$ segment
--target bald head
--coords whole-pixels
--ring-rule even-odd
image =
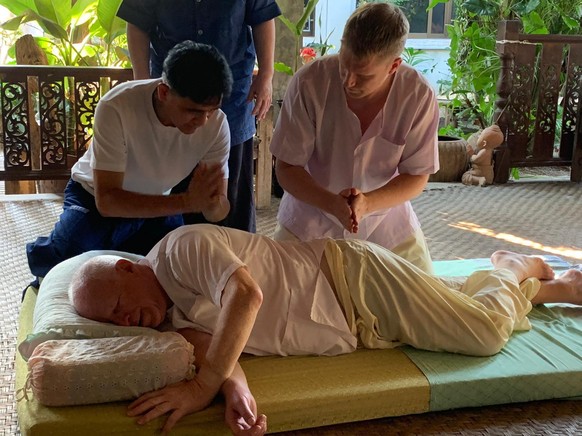
[[[131,326],[156,327],[162,323],[165,318],[168,307],[171,302],[147,261],[133,262],[117,256],[107,255],[93,257],[82,265],[73,277],[69,289],[70,300],[78,314],[86,318],[102,322],[109,322],[124,326]]]
[[[116,264],[120,257],[111,255],[100,255],[92,258],[85,262],[76,272],[73,277],[69,286],[69,294],[70,300],[77,312],[82,316],[88,318],[93,319],[92,315],[98,307],[100,298],[104,290],[115,288],[118,284],[119,278],[116,272]]]

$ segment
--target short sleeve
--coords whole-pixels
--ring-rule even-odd
[[[98,104],[95,112],[94,125],[94,134],[91,146],[92,148],[92,155],[90,164],[92,169],[102,170],[116,172],[125,172],[128,152],[124,137],[122,124],[120,115],[116,109],[106,101],[104,100]]]
[[[274,0],[257,0],[255,1],[247,1],[246,6],[245,21],[247,25],[254,26],[270,20],[280,15],[281,11],[277,4]]]
[[[228,161],[230,149],[230,142],[231,142],[229,125],[225,115],[222,111],[218,111],[215,115],[217,118],[217,127],[215,136],[211,138],[212,144],[211,146],[201,160],[207,163],[219,163],[224,173],[226,179],[229,175]]]
[[[289,84],[286,92],[270,145],[270,150],[275,157],[291,165],[305,166],[314,152],[316,135],[315,116],[309,108],[306,86],[302,79],[302,74],[299,72],[294,75]]]
[[[120,6],[117,13],[118,17],[148,33],[150,33],[154,28],[157,22],[157,16],[156,11],[158,6],[159,0],[124,0]]]
[[[410,174],[431,174],[437,171],[439,166],[438,155],[438,139],[437,134],[439,118],[439,111],[438,104],[433,89],[427,86],[426,93],[418,105],[415,117],[412,123],[411,129],[406,137],[405,147],[398,167],[399,173]]]

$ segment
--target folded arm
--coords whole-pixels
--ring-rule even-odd
[[[234,434],[262,434],[261,429],[266,430],[266,418],[256,418],[256,406],[238,362],[240,356],[248,340],[262,301],[262,292],[245,268],[241,267],[235,271],[229,279],[222,294],[222,307],[214,333],[210,339],[200,339],[198,334],[188,333],[187,339],[196,341],[195,347],[200,347],[201,356],[197,355],[196,363],[198,371],[193,379],[165,387],[166,388],[143,395],[130,405],[128,411],[128,416],[139,416],[137,423],[144,424],[166,413],[171,412],[162,431],[168,432],[181,417],[206,408],[221,389],[227,402],[226,421]]]
[[[102,216],[109,217],[140,218],[148,218],[173,215],[194,212],[202,212],[209,221],[218,221],[224,218],[228,213],[230,206],[226,196],[227,182],[219,165],[207,165],[201,162],[195,170],[192,179],[186,192],[178,194],[166,195],[149,195],[132,192],[123,189],[124,173],[100,170],[93,170],[96,205]]]

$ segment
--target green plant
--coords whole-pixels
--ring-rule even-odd
[[[431,72],[433,72],[436,66],[436,63],[426,67],[421,67],[425,64],[431,62],[432,58],[428,55],[426,51],[421,49],[417,49],[410,47],[406,47],[403,52],[401,56],[404,62],[413,67],[417,69],[424,74]]]
[[[125,39],[125,26],[122,20],[116,17],[116,13],[122,0],[0,0],[0,4],[16,16],[0,26],[7,31],[18,32],[23,23],[36,22],[44,32],[44,36],[35,38],[39,45],[47,54],[48,63],[75,66],[116,65],[128,63],[127,50],[124,49]]]
[[[470,128],[475,125],[483,129],[493,123],[496,94],[496,85],[500,68],[499,58],[495,50],[496,36],[499,21],[505,19],[521,19],[525,33],[552,34],[573,34],[582,32],[582,4],[569,0],[455,0],[456,16],[452,24],[447,27],[451,42],[448,64],[451,71],[451,79],[449,83],[443,83],[441,93],[446,94],[450,102],[450,110]],[[429,6],[430,8],[450,0],[432,0]]]
[[[305,5],[301,16],[296,22],[292,22],[288,17],[283,14],[278,17],[293,34],[295,41],[295,52],[293,67],[289,66],[282,62],[275,62],[274,66],[275,71],[284,73],[292,76],[297,70],[299,66],[299,55],[302,43],[302,34],[306,23],[316,6],[319,0],[309,0]]]

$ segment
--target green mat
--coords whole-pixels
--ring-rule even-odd
[[[514,333],[504,350],[492,357],[472,357],[449,353],[423,351],[408,347],[401,348],[426,376],[431,387],[430,411],[537,400],[574,397],[582,397],[582,308],[568,305],[550,305],[535,307],[529,316],[533,327],[531,331]],[[437,274],[460,276],[469,274],[474,270],[492,267],[487,259],[468,259],[470,260],[434,262]],[[556,256],[545,258],[557,272],[571,266]]]

